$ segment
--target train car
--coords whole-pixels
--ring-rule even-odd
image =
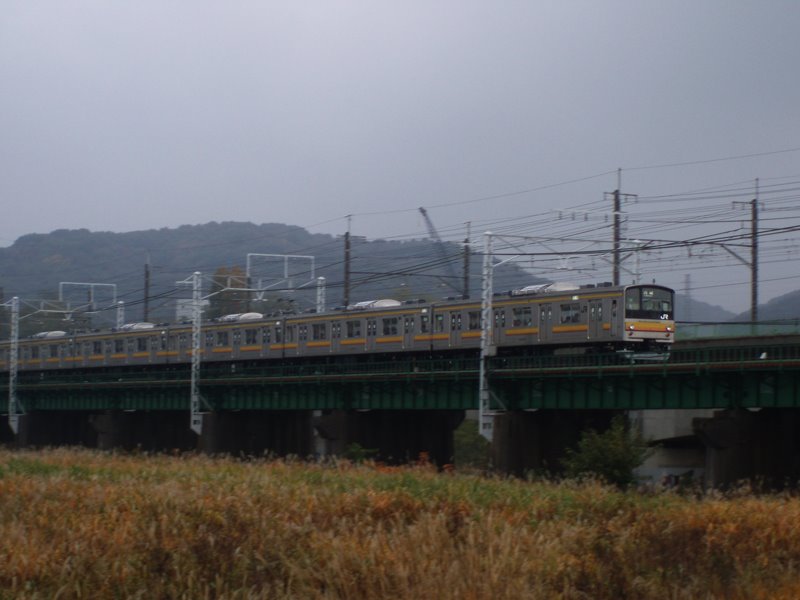
[[[382,300],[357,303],[343,310],[317,314],[266,316],[254,312],[228,316],[202,324],[200,351],[203,361],[259,361],[347,355],[395,355],[408,352],[434,354],[478,351],[481,341],[481,302],[472,300],[451,300],[435,302]],[[674,290],[654,284],[620,286],[596,285],[544,284],[493,295],[489,341],[503,354],[572,354],[617,352],[627,356],[654,359],[665,358],[674,339]],[[191,324],[166,325],[133,323],[116,330],[85,333],[43,332],[19,341],[18,369],[31,371],[99,367],[162,365],[191,362]],[[0,343],[0,370],[9,370],[9,345],[8,341]]]

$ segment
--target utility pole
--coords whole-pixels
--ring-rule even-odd
[[[116,320],[116,326],[119,330],[125,323],[125,310],[124,301],[118,301],[117,305]]]
[[[463,258],[463,291],[462,293],[463,299],[468,299],[470,294],[470,236],[471,222],[466,222],[467,230],[466,237],[464,241]]]
[[[144,268],[144,291],[143,314],[143,321],[146,322],[149,320],[149,307],[150,285],[150,255],[148,250],[146,256],[146,260]]]
[[[19,405],[17,395],[17,383],[19,351],[19,298],[15,296],[11,300],[10,304],[11,308],[11,335],[9,351],[9,388],[8,411],[8,419],[9,427],[15,435],[19,433],[19,415],[18,411]]]
[[[692,308],[691,287],[691,273],[685,274],[684,290],[685,298],[686,298],[685,305],[685,317],[682,318],[688,321],[692,320],[691,306]]]
[[[620,190],[619,187],[613,192],[613,285],[617,287],[620,283],[620,245],[621,241],[620,220],[621,203],[620,198]]]
[[[191,279],[192,285],[192,350],[190,390],[190,428],[198,435],[202,435],[203,421],[201,410],[201,398],[199,388],[201,352],[201,338],[202,316],[201,293],[202,278],[200,272],[194,272]]]
[[[750,319],[752,323],[758,320],[758,219],[759,203],[759,179],[755,178],[755,197],[749,202],[733,202],[734,207],[746,207],[749,203],[751,214],[751,240],[750,244],[751,254],[750,262],[744,259],[725,245],[720,246],[731,254],[741,262],[750,267],[751,273],[751,302]]]
[[[755,196],[751,203],[751,321],[755,323],[758,319],[758,216],[759,178],[755,179]]]
[[[622,199],[636,198],[636,194],[625,194],[621,192],[621,182],[622,170],[618,168],[617,177],[617,189],[611,193],[613,201],[613,244],[612,242],[613,285],[617,286],[620,285],[620,267],[622,260],[621,256],[622,220],[622,216],[621,205]]]
[[[351,244],[350,235],[351,215],[347,215],[347,230],[344,237],[344,294],[343,303],[346,308],[350,303],[350,290],[351,268]]]

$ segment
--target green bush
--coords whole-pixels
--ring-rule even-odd
[[[462,423],[454,432],[454,460],[456,468],[461,469],[472,469],[483,470],[488,468],[490,464],[490,443],[479,433],[478,422],[474,420],[465,419]]]
[[[624,489],[637,481],[633,471],[651,455],[653,451],[639,433],[630,431],[623,416],[619,415],[613,418],[610,429],[601,433],[591,430],[584,432],[576,449],[568,449],[564,460],[565,474],[568,478],[576,478],[593,476]]]

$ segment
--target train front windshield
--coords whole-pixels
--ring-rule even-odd
[[[630,318],[665,320],[673,320],[674,292],[667,288],[651,286],[635,286],[627,288],[625,295],[626,316]]]

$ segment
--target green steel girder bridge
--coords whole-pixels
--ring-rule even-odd
[[[489,359],[488,370],[494,405],[496,410],[553,409],[616,409],[790,408],[800,406],[800,336],[773,336],[769,338],[744,338],[720,340],[719,345],[678,343],[666,362],[631,362],[618,355],[536,356],[499,356]],[[478,407],[479,357],[464,355],[447,358],[396,355],[390,360],[350,361],[337,360],[255,364],[203,363],[199,385],[207,411],[338,410],[464,410]],[[129,369],[91,369],[50,372],[19,373],[17,394],[24,411],[189,410],[190,365]],[[8,393],[8,381],[0,382],[0,393]]]

